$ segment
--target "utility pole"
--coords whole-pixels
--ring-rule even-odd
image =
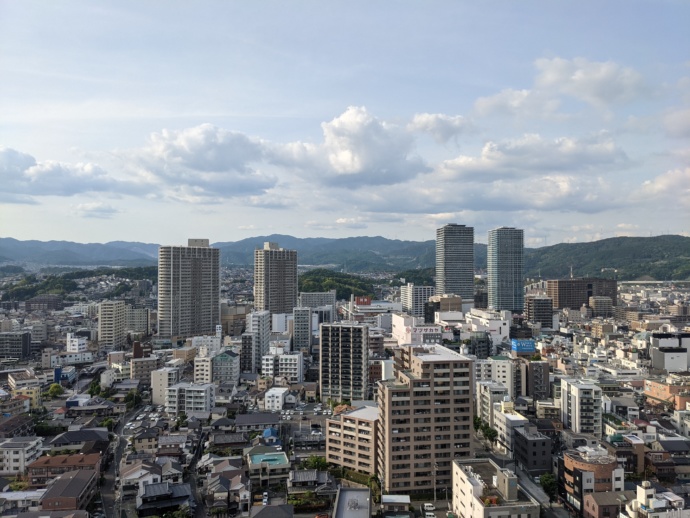
[[[433,474],[434,494],[434,504],[438,503],[437,502],[437,490],[436,492],[437,475],[438,463],[434,462],[433,470]]]

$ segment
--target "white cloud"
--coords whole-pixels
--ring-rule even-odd
[[[354,189],[362,186],[385,185],[400,183],[430,170],[419,157],[413,153],[414,139],[405,129],[372,116],[364,107],[349,107],[343,114],[329,122],[321,123],[324,139],[322,144],[295,142],[285,145],[274,146],[272,150],[272,159],[274,163],[293,168],[309,180],[329,185]]]
[[[431,135],[435,141],[442,144],[459,135],[473,131],[474,127],[472,123],[462,116],[451,116],[443,114],[435,114],[423,113],[414,115],[412,122],[408,123],[407,130],[412,131],[424,132]]]
[[[218,202],[223,199],[261,194],[276,184],[276,179],[253,168],[252,164],[263,160],[264,144],[239,133],[225,130],[209,124],[202,125],[178,131],[165,130],[151,135],[148,145],[144,149],[124,154],[125,161],[130,161],[143,177],[160,188],[164,196],[180,201],[195,203]]]
[[[108,219],[120,212],[110,205],[100,202],[89,202],[91,203],[78,204],[75,208],[75,212],[82,217],[89,218],[104,219]]]
[[[690,136],[690,108],[687,109],[675,110],[665,115],[663,122],[667,134],[672,137],[686,138]]]
[[[557,112],[560,106],[560,101],[538,91],[526,89],[519,90],[509,89],[505,89],[497,94],[491,96],[481,97],[476,100],[474,104],[474,109],[479,115],[484,116],[496,114],[501,115],[509,115],[519,117],[534,117],[539,118],[552,116]]]
[[[490,141],[483,146],[480,156],[476,157],[462,155],[454,159],[444,161],[439,168],[442,174],[449,178],[464,178],[476,181],[492,181],[496,179],[526,177],[550,173],[558,174],[567,171],[578,171],[585,172],[595,170],[602,165],[619,167],[625,165],[628,160],[625,154],[606,133],[601,133],[593,136],[581,139],[566,137],[547,139],[537,134],[527,134],[520,138],[496,142]]]
[[[690,209],[690,167],[683,169],[674,169],[660,175],[651,180],[645,182],[639,190],[634,194],[633,198],[637,200],[651,199],[658,203],[671,203],[675,206],[684,206]]]
[[[136,187],[133,183],[118,180],[96,164],[88,163],[79,163],[75,164],[53,161],[38,162],[32,156],[7,147],[0,147],[0,183],[6,197],[20,202],[38,196],[70,196],[81,193],[103,192],[116,193],[133,192]]]
[[[535,65],[539,72],[535,80],[536,87],[542,90],[556,92],[577,98],[597,107],[607,107],[611,104],[629,102],[649,93],[649,89],[640,73],[631,68],[625,67],[611,61],[605,62],[590,61],[584,58],[579,57],[570,60],[562,58],[556,58],[550,59],[544,58],[536,60]]]
[[[364,229],[369,227],[365,219],[361,217],[356,217],[354,218],[338,218],[335,223],[340,227],[344,228],[355,229]]]

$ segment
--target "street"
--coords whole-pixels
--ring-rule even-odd
[[[115,480],[119,472],[119,466],[122,455],[127,444],[127,440],[123,435],[124,426],[135,413],[136,415],[136,410],[133,410],[123,416],[114,431],[116,443],[114,451],[113,459],[108,468],[104,473],[104,482],[101,488],[101,496],[103,503],[103,512],[107,518],[118,518],[117,513],[119,507],[119,499],[116,498],[118,491],[115,490]]]

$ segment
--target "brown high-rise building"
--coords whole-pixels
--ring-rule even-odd
[[[378,467],[382,488],[385,492],[407,494],[424,492],[451,487],[453,458],[468,458],[473,456],[471,439],[474,410],[474,396],[475,388],[472,359],[442,346],[427,346],[402,346],[396,359],[396,379],[378,382],[377,401],[380,412],[377,441]]]
[[[281,248],[275,243],[265,242],[263,248],[254,250],[254,306],[257,311],[268,310],[271,314],[292,313],[293,308],[297,306],[298,283],[297,274],[297,252],[293,250],[288,250]]]
[[[568,279],[547,280],[547,296],[552,299],[554,308],[562,309],[567,308],[578,309],[584,305],[589,305],[589,297],[609,297],[615,307],[617,299],[617,280],[597,278],[566,278]]]

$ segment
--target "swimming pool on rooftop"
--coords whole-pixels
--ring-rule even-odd
[[[262,454],[256,454],[250,456],[252,464],[259,464],[264,463],[276,465],[279,464],[287,464],[286,456],[282,453],[264,453]]]

